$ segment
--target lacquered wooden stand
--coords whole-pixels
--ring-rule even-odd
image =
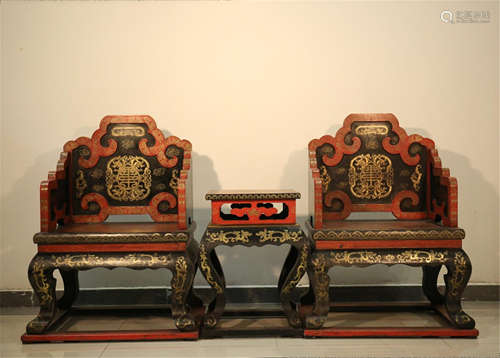
[[[97,309],[95,308],[75,307],[61,314],[48,330],[41,334],[25,334],[21,336],[21,341],[26,344],[35,343],[80,342],[121,341],[179,340],[197,340],[199,336],[199,329],[184,332],[177,329],[172,318],[171,309],[166,307],[156,308],[129,308],[131,307],[121,308],[113,307]],[[193,309],[193,314],[199,323],[203,314],[201,309]]]
[[[214,335],[210,330],[216,329],[225,308],[225,280],[223,270],[214,248],[221,245],[230,246],[240,245],[249,247],[256,246],[289,244],[291,247],[282,269],[278,284],[281,305],[287,319],[289,326],[284,329],[288,333],[290,326],[293,330],[302,328],[302,324],[297,307],[291,300],[292,291],[306,272],[307,260],[310,250],[310,245],[300,226],[295,223],[295,200],[301,197],[299,193],[291,191],[221,191],[208,193],[205,198],[212,201],[212,222],[207,228],[200,242],[200,257],[199,264],[202,273],[215,292],[215,299],[209,303],[203,322],[203,329],[208,330],[207,335]],[[268,329],[270,334],[283,333],[283,329],[278,329],[271,327],[260,327],[261,332]]]

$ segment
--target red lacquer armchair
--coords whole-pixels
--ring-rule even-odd
[[[193,237],[194,224],[191,220],[191,142],[172,136],[165,138],[150,116],[107,116],[102,119],[99,129],[95,131],[91,138],[83,137],[66,143],[55,172],[50,172],[47,180],[41,183],[40,196],[41,231],[33,236],[39,250],[29,265],[29,280],[40,303],[40,314],[27,325],[27,334],[38,334],[48,332],[64,311],[70,309],[78,293],[78,271],[101,267],[110,269],[120,267],[136,269],[153,269],[166,268],[172,271],[172,315],[178,329],[188,331],[197,329],[188,301],[196,302],[191,291],[198,260],[198,246]],[[125,215],[129,214],[148,214],[153,222],[105,222],[109,215]],[[60,271],[64,284],[64,296],[56,300],[56,280],[52,277],[55,269]]]
[[[461,246],[466,233],[457,226],[457,180],[450,176],[449,169],[443,167],[433,141],[416,134],[408,136],[393,114],[350,114],[334,137],[327,135],[309,142],[310,180],[310,211],[312,215],[306,226],[314,246],[309,266],[315,299],[313,313],[307,319],[307,328],[321,328],[325,321],[329,310],[329,280],[328,270],[333,266],[365,266],[375,264],[405,264],[423,267],[423,291],[433,305],[440,307],[446,319],[456,328],[474,328],[475,321],[462,310],[460,300],[471,273],[471,262]],[[352,212],[388,212],[393,214],[395,220],[347,220]],[[449,272],[444,276],[446,287],[444,294],[440,293],[437,287],[438,274],[443,264]]]

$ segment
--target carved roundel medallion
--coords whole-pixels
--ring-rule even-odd
[[[387,197],[391,193],[393,182],[393,170],[392,163],[389,157],[381,154],[362,154],[353,158],[350,163],[349,174],[349,178],[350,190],[355,197],[365,199],[379,199]]]
[[[118,156],[110,160],[107,165],[106,174],[106,186],[108,195],[112,198],[119,201],[136,201],[144,199],[149,195],[152,183],[150,166],[148,161],[141,157],[129,155]]]

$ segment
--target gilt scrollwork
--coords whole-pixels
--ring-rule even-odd
[[[300,231],[290,231],[286,229],[282,230],[271,230],[265,229],[254,234],[259,238],[260,243],[279,243],[296,242],[301,241],[303,237]]]
[[[420,190],[421,182],[423,175],[422,169],[422,165],[420,164],[418,164],[415,168],[411,176],[410,177],[414,190],[417,192]]]
[[[111,131],[111,135],[114,136],[118,137],[125,136],[142,137],[145,135],[145,131],[143,127],[137,126],[114,126]]]
[[[174,277],[172,282],[172,286],[173,294],[178,302],[181,302],[186,291],[184,287],[187,279],[188,265],[185,256],[179,256],[176,261],[175,266],[175,272]]]
[[[361,125],[357,126],[354,132],[359,136],[364,137],[366,148],[371,150],[375,150],[379,148],[379,143],[377,138],[377,134],[378,135],[384,136],[388,134],[388,127],[385,125],[377,125],[372,124],[368,125]]]
[[[103,185],[99,184],[95,184],[92,186],[92,190],[95,192],[99,192],[98,193],[104,192],[105,188]]]
[[[104,173],[104,171],[103,170],[99,168],[94,168],[90,173],[90,175],[93,179],[97,180],[103,177]]]
[[[158,167],[160,168],[154,168],[152,173],[153,173],[154,176],[161,176],[165,175],[166,171],[166,168],[162,167]]]
[[[32,268],[32,272],[31,274],[33,279],[32,282],[35,290],[38,294],[39,301],[42,306],[50,302],[53,298],[51,293],[51,289],[49,279],[46,275],[47,266],[43,259],[39,258],[35,258]]]
[[[217,294],[221,294],[225,291],[222,287],[214,277],[212,273],[212,269],[209,260],[206,246],[202,243],[200,246],[200,251],[199,255],[200,263],[200,267],[203,273],[205,278],[210,285],[214,288]]]
[[[393,168],[390,158],[382,154],[362,154],[353,158],[350,163],[349,173],[348,173],[351,192],[355,197],[365,199],[381,199],[386,197],[392,192],[393,178]]]
[[[379,239],[381,240],[385,239],[389,240],[396,239],[407,240],[416,239],[437,239],[460,240],[465,238],[465,232],[461,229],[444,229],[440,230],[383,230],[377,231],[373,230],[361,231],[356,230],[352,231],[345,230],[333,231],[318,231],[314,232],[313,237],[314,240],[341,240],[364,239],[375,240]]]
[[[82,196],[83,196],[84,192],[88,185],[85,179],[83,171],[81,169],[76,172],[75,183],[76,195],[79,200]]]
[[[419,264],[428,263],[445,263],[448,258],[448,251],[420,250],[409,250],[401,253],[396,256],[397,261],[403,263],[415,263]]]
[[[443,264],[447,262],[448,258],[448,251],[420,250],[408,250],[398,253],[384,253],[366,250],[362,250],[360,251],[331,251],[330,256],[333,264],[341,265],[372,264],[422,264],[439,263]]]
[[[326,257],[322,253],[318,255],[314,255],[311,261],[312,267],[314,271],[314,277],[309,279],[316,279],[315,285],[316,283],[316,295],[319,300],[324,299],[329,296],[328,294],[329,282],[328,271],[329,267]]]
[[[300,256],[294,277],[291,280],[290,279],[282,290],[282,293],[286,294],[290,292],[298,283],[306,272],[307,265],[307,261],[309,254],[309,249],[308,245],[303,245],[300,251]]]
[[[151,268],[156,267],[165,267],[169,266],[172,260],[171,254],[145,253],[132,253],[125,255],[107,255],[85,254],[74,254],[52,255],[49,261],[53,262],[56,267],[64,267],[77,269],[81,269],[93,267],[147,267]]]
[[[371,124],[369,125],[360,125],[356,127],[355,132],[358,135],[362,135],[360,136],[367,135],[387,135],[388,133],[388,127],[385,125],[377,125]]]
[[[172,176],[169,182],[169,185],[175,194],[177,194],[178,187],[179,181],[179,172],[177,169],[173,169],[172,172]]]
[[[454,269],[451,276],[450,282],[451,284],[450,295],[455,296],[459,295],[461,292],[459,291],[463,288],[466,277],[466,268],[468,264],[468,260],[463,252],[457,251],[454,256],[453,263],[454,265]]]
[[[207,242],[220,243],[226,244],[231,243],[249,243],[250,241],[251,233],[245,230],[227,231],[221,230],[216,232],[207,232],[206,239]]]
[[[106,174],[106,182],[107,192],[110,197],[119,201],[136,201],[144,199],[149,195],[152,183],[150,166],[148,161],[142,157],[127,155],[125,156],[118,156],[110,160],[107,165]]]
[[[324,193],[328,192],[328,187],[332,180],[325,166],[323,164],[320,168],[320,173],[321,181],[323,192]]]
[[[364,251],[360,251],[348,252],[350,251],[334,252],[332,251],[330,254],[331,258],[334,260],[335,264],[371,264],[380,263],[382,260],[382,256],[376,252]]]
[[[135,147],[135,141],[131,138],[126,138],[119,141],[119,142],[122,148],[126,150],[129,150]]]

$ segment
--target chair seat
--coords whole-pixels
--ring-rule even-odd
[[[59,227],[53,232],[40,232],[35,234],[33,239],[34,243],[41,245],[52,244],[101,244],[124,243],[160,243],[187,242],[192,235],[195,225],[193,224],[187,229],[179,229],[177,223],[168,223],[146,222],[135,223],[129,222],[126,223],[120,222],[118,223],[70,224]]]
[[[379,248],[395,249],[404,248],[461,248],[465,233],[463,229],[458,228],[444,227],[428,220],[420,221],[380,220],[344,220],[340,221],[325,221],[322,229],[313,229],[308,222],[308,227],[314,240],[316,249],[324,250],[331,249],[346,249]]]
[[[431,221],[412,221],[390,220],[343,220],[341,221],[329,221],[325,222],[322,229],[314,229],[313,238],[316,240],[436,240],[440,239],[449,240],[461,240],[465,238],[465,233],[463,229],[457,228],[444,227]]]

